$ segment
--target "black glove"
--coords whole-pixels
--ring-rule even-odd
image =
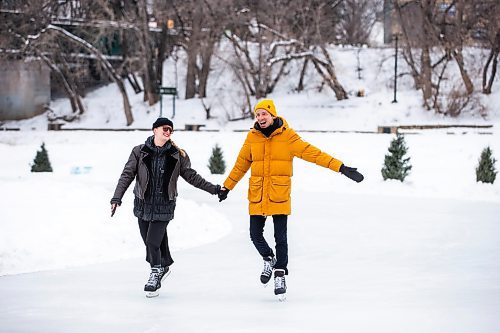
[[[110,200],[111,204],[111,217],[113,217],[116,211],[116,209],[119,205],[120,207],[122,202],[120,199],[114,198]],[[115,204],[115,206],[112,205]]]
[[[357,171],[357,168],[354,168],[346,166],[343,163],[340,168],[340,172],[347,177],[359,183],[359,182],[363,181],[364,177],[361,173]]]
[[[230,191],[226,188],[221,189],[223,188],[219,189],[218,193],[217,193],[219,200],[219,202],[221,202],[226,199],[227,199],[227,197],[229,192]]]

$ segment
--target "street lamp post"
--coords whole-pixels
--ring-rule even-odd
[[[394,98],[392,102],[393,103],[397,103],[397,70],[398,50],[398,46],[399,34],[397,33],[394,34],[395,46],[395,52],[394,71]]]

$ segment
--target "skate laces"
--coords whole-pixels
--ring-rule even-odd
[[[275,289],[280,289],[285,288],[285,278],[284,276],[280,277],[281,276],[276,276],[275,279]]]
[[[156,286],[158,282],[160,273],[160,270],[155,270],[153,269],[148,280],[147,285]]]
[[[269,276],[272,274],[272,270],[274,266],[275,262],[276,264],[276,259],[273,257],[272,259],[268,261],[269,260],[264,260],[264,266],[263,270],[262,275]]]

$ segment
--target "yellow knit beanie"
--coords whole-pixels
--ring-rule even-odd
[[[274,104],[273,100],[269,99],[264,99],[256,104],[254,108],[254,115],[258,109],[263,109],[269,112],[273,117],[277,117],[276,109]]]

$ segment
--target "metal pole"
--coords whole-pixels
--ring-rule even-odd
[[[160,116],[159,116],[161,119],[162,115],[162,100],[163,94],[160,93]]]
[[[394,77],[394,101],[393,99],[392,103],[397,103],[397,67],[398,49],[398,34],[395,34],[395,58]]]
[[[175,116],[175,104],[176,94],[173,95],[173,101],[172,99],[173,103],[173,113],[172,118],[176,117]]]

